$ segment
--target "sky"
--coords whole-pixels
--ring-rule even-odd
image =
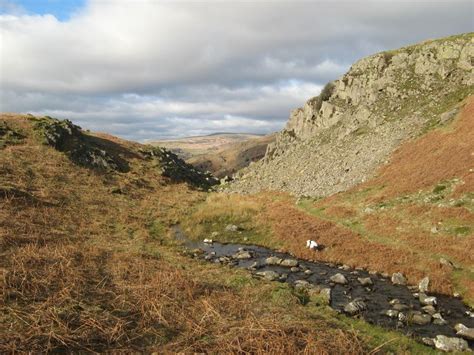
[[[306,100],[317,95],[326,82],[337,79],[359,58],[384,50],[392,49],[426,40],[474,30],[474,0],[347,0],[343,1],[259,0],[254,1],[224,0],[201,1],[157,0],[0,0],[0,111],[27,113],[70,119],[84,128],[113,134],[128,139],[140,141],[224,132],[269,133],[283,128],[292,109],[302,106]]]

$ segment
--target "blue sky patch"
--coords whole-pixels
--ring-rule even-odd
[[[58,19],[62,21],[68,20],[75,12],[85,6],[86,0],[0,0],[0,13],[22,13],[42,15],[49,14],[53,15]]]

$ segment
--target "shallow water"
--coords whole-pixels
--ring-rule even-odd
[[[188,249],[199,249],[203,251],[202,257],[207,257],[208,261],[216,263],[220,257],[230,257],[238,252],[240,247],[248,251],[253,255],[250,259],[239,260],[233,259],[229,265],[240,268],[248,268],[256,262],[259,264],[258,271],[272,270],[280,274],[288,274],[287,280],[276,282],[286,282],[294,285],[296,280],[305,280],[312,284],[324,287],[331,288],[331,298],[330,307],[342,313],[345,305],[356,298],[362,298],[368,307],[358,315],[369,323],[396,330],[417,338],[428,337],[432,338],[437,335],[456,336],[454,328],[456,324],[461,323],[470,328],[474,327],[474,319],[465,312],[471,311],[460,299],[439,294],[429,293],[429,297],[434,295],[437,299],[436,311],[442,315],[447,324],[443,325],[438,325],[431,323],[427,325],[419,325],[407,323],[400,324],[398,318],[391,318],[380,313],[393,308],[389,302],[394,298],[410,308],[404,314],[410,311],[422,311],[423,306],[412,292],[407,286],[393,285],[390,280],[379,275],[373,275],[363,270],[345,270],[336,265],[319,262],[311,262],[296,258],[289,254],[277,252],[267,248],[252,245],[215,243],[209,244],[188,240],[177,226],[175,232],[176,239],[182,242]],[[300,269],[308,269],[312,271],[312,275],[307,275],[303,271],[291,272],[289,267],[266,265],[264,260],[271,256],[276,256],[283,259],[297,259]],[[349,283],[344,285],[334,284],[328,278],[338,273],[344,275]],[[363,287],[357,279],[370,277],[373,283],[370,287]],[[474,342],[470,341],[469,346],[474,349]]]

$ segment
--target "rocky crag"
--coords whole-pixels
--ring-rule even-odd
[[[278,135],[275,143],[268,146],[265,159],[238,173],[236,179],[229,187],[230,191],[253,192],[264,190],[286,190],[296,195],[323,196],[345,190],[371,177],[378,166],[387,162],[388,157],[400,144],[421,134],[434,127],[448,123],[455,115],[461,102],[474,92],[474,32],[426,42],[396,50],[379,53],[360,60],[353,65],[348,72],[339,79],[326,85],[320,95],[307,101],[304,106],[293,111],[285,128]]]

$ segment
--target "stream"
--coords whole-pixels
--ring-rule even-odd
[[[256,277],[269,280],[288,283],[298,288],[313,290],[317,293],[325,289],[330,289],[328,303],[335,311],[362,318],[372,324],[399,331],[420,340],[429,345],[434,345],[431,339],[439,335],[450,337],[459,337],[453,327],[459,323],[474,329],[474,312],[463,303],[461,299],[444,295],[427,292],[427,297],[422,305],[418,295],[418,287],[393,284],[390,279],[377,274],[373,274],[361,269],[352,269],[343,266],[320,262],[311,262],[296,258],[289,254],[274,251],[264,247],[240,244],[208,243],[189,240],[178,226],[174,226],[175,238],[190,250],[194,250],[194,256],[215,263],[247,269]],[[467,340],[469,348],[474,349],[474,340]],[[345,277],[341,280],[330,279],[337,274]],[[427,303],[434,303],[432,307],[426,307]],[[288,266],[282,266],[280,260],[288,260],[282,263]]]

